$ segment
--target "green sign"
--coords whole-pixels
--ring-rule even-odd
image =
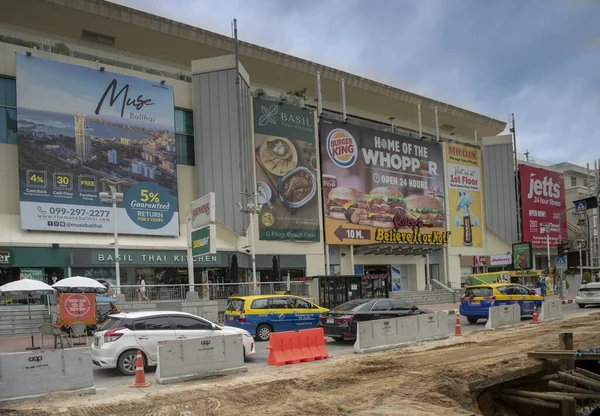
[[[13,261],[12,252],[12,250],[0,250],[0,264],[7,265],[11,265]]]
[[[513,268],[516,270],[523,270],[532,269],[532,246],[531,242],[524,242],[520,243],[514,243],[512,246],[512,258]]]
[[[192,254],[194,258],[216,252],[216,229],[215,225],[208,225],[208,226],[192,231],[191,235],[192,243]]]
[[[40,268],[20,268],[20,279],[31,279],[40,281],[44,282],[44,269]]]
[[[119,256],[120,266],[187,266],[187,254],[183,251],[147,251],[125,250],[120,250]],[[97,250],[92,252],[92,265],[99,265],[114,266],[115,262],[114,251],[108,250]],[[193,260],[195,265],[221,265],[222,255],[219,253],[197,257]]]

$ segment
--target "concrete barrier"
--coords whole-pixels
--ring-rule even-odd
[[[80,394],[95,394],[95,388],[93,378],[93,367],[89,348],[74,348],[72,349],[48,350],[0,354],[0,401],[10,400],[41,395],[46,393],[74,391]]]
[[[539,321],[543,321],[546,322],[563,318],[562,307],[562,300],[546,300],[542,302],[541,313],[540,311]]]
[[[248,371],[244,363],[243,343],[241,334],[232,334],[190,339],[158,342],[158,364],[155,375],[158,384],[167,384],[244,372]]]
[[[448,338],[448,333],[447,314],[441,312],[437,312],[432,314],[428,314],[406,317],[360,322],[357,325],[357,339],[354,345],[354,353],[362,353],[385,350],[409,345],[414,343],[434,340]]]
[[[518,325],[521,323],[520,305],[516,304],[512,304],[508,305],[505,305],[490,307],[489,310],[488,320],[485,326],[487,330],[502,328]]]

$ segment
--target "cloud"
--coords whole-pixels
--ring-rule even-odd
[[[585,162],[600,155],[600,124],[596,120],[600,114],[599,86],[600,80],[600,27],[597,23],[600,7],[599,1],[547,0],[484,2],[469,0],[454,2],[436,0],[415,2],[392,0],[307,0],[300,2],[272,0],[203,0],[119,0],[118,3],[226,35],[231,35],[231,19],[237,17],[240,39],[337,68],[503,120],[513,111],[516,117],[519,151],[528,150],[538,158],[559,161]]]

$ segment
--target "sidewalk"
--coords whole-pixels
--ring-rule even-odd
[[[456,303],[441,304],[425,305],[417,305],[421,309],[425,309],[430,310],[434,312],[444,312],[450,315],[454,315],[459,308],[460,302]],[[562,301],[562,304],[570,304],[574,303],[575,294],[565,294],[565,300]],[[556,295],[552,295],[545,298],[547,300],[558,300],[560,296]]]

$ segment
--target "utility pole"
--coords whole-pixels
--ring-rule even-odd
[[[517,146],[516,131],[515,126],[514,113],[511,113],[509,121],[510,127],[510,132],[512,133],[513,143],[514,169],[514,177],[516,196],[517,227],[517,242],[521,242],[522,234],[522,224],[521,226],[522,219],[520,205],[521,204],[520,199],[518,172]]]

